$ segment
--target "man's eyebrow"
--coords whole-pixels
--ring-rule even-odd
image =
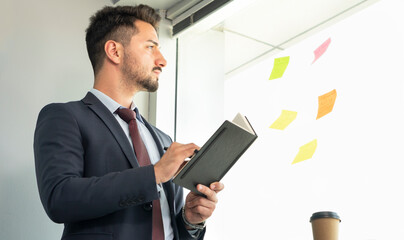
[[[159,45],[160,44],[152,40],[147,40],[147,42],[151,42],[152,43],[158,47]]]

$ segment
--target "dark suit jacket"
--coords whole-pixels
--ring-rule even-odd
[[[34,139],[34,146],[37,181],[41,200],[47,214],[54,222],[64,223],[65,227],[62,238],[66,240],[151,240],[152,224],[152,206],[151,201],[158,198],[153,166],[139,167],[138,163],[130,143],[118,122],[108,109],[93,95],[93,94],[89,93],[80,101],[47,105],[41,111],[38,118]],[[174,231],[175,239],[193,239],[184,226],[181,214],[183,203],[183,189],[170,181],[163,184],[169,205],[172,224]],[[172,144],[170,137],[145,121],[146,125],[153,137],[162,156],[164,147]],[[203,239],[204,231],[199,235],[199,239]]]

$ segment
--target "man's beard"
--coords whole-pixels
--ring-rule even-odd
[[[144,89],[149,92],[153,92],[157,91],[157,90],[159,86],[158,79],[154,80],[153,81],[152,76],[148,76],[144,78],[141,78],[140,75],[136,75],[138,76],[138,79],[134,79],[134,81],[136,81],[138,85]]]
[[[158,78],[153,79],[152,73],[155,69],[159,69],[161,72],[161,68],[157,67],[153,68],[151,72],[147,74],[147,70],[143,67],[136,64],[130,54],[126,53],[125,54],[124,59],[124,63],[122,69],[123,77],[123,81],[129,86],[135,86],[142,89],[146,90],[148,92],[155,92],[158,88],[159,84],[158,82]]]

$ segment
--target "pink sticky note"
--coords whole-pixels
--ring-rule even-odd
[[[327,49],[331,41],[331,38],[328,38],[325,42],[318,47],[314,52],[315,58],[312,63],[313,64],[316,60],[322,56]]]

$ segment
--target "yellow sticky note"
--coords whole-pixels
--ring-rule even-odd
[[[332,111],[334,106],[337,95],[337,93],[335,89],[325,94],[318,97],[318,112],[316,120],[324,116]]]
[[[297,112],[294,111],[282,110],[280,117],[269,127],[275,129],[284,130],[290,123],[294,121],[297,115]]]
[[[277,58],[274,60],[274,64],[269,80],[277,79],[282,77],[288,65],[290,57],[288,56],[286,57]]]
[[[306,160],[312,158],[313,155],[317,147],[317,139],[314,140],[300,147],[299,151],[294,160],[292,163],[293,164]]]

